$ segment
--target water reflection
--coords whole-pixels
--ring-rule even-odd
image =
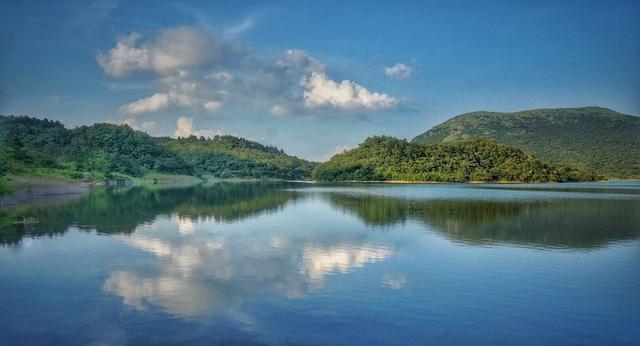
[[[95,189],[88,195],[59,199],[52,203],[37,203],[10,209],[0,209],[0,245],[16,244],[26,235],[35,236],[62,234],[72,226],[82,230],[106,234],[133,233],[139,225],[152,222],[160,215],[179,215],[178,231],[185,235],[192,234],[200,221],[235,222],[266,213],[278,212],[289,202],[316,195],[321,196],[337,209],[356,216],[367,225],[379,229],[388,230],[407,221],[417,221],[456,240],[481,243],[501,242],[549,247],[587,248],[603,246],[610,242],[636,238],[640,235],[640,190],[633,184],[600,184],[568,186],[481,186],[457,190],[445,186],[446,191],[456,191],[453,195],[420,196],[420,188],[408,189],[405,196],[377,194],[381,191],[388,192],[394,188],[365,189],[335,186],[324,190],[306,184],[264,182],[260,183],[225,183],[177,188],[148,188],[144,187]],[[40,221],[37,225],[13,224],[25,217],[33,217]],[[503,198],[512,194],[518,198]],[[504,194],[490,194],[497,191]]]
[[[505,343],[516,343],[536,325],[549,333],[534,340],[538,344],[562,339],[564,335],[596,330],[604,336],[628,334],[637,319],[638,265],[638,243],[603,246],[640,236],[640,198],[632,193],[592,189],[585,184],[566,192],[551,188],[523,189],[445,185],[433,186],[319,185],[264,182],[173,188],[142,188],[98,189],[62,203],[32,205],[0,210],[0,257],[4,266],[0,273],[0,289],[6,314],[0,316],[13,334],[6,337],[8,344],[34,344],[33,334],[44,343],[89,343],[93,340],[117,340],[134,344],[151,340],[157,342],[207,344],[214,335],[239,343],[384,343],[470,343],[488,335],[503,335]],[[41,220],[29,230],[10,222],[24,216]],[[35,238],[69,232],[52,240]],[[580,341],[594,339],[585,334]],[[475,246],[498,243],[502,246]],[[534,250],[512,244],[532,246]]]
[[[71,199],[57,198],[50,203],[39,203],[8,209],[0,209],[0,245],[18,243],[25,234],[36,236],[63,234],[71,225],[83,230],[107,234],[132,233],[138,225],[153,221],[159,215],[169,215],[176,213],[183,217],[180,227],[181,232],[190,233],[191,220],[200,218],[222,222],[233,222],[265,212],[274,212],[281,209],[284,204],[296,198],[296,194],[286,189],[295,185],[288,183],[265,182],[263,183],[224,183],[175,188],[168,187],[149,188],[145,187],[107,188],[94,189],[88,196],[76,196]],[[30,227],[13,223],[24,217],[34,217],[40,222]]]
[[[151,224],[141,226],[132,234],[119,237],[125,244],[148,253],[156,257],[151,268],[147,266],[136,268],[129,265],[111,272],[103,286],[104,291],[121,297],[125,305],[137,310],[159,308],[172,315],[189,318],[212,312],[237,315],[240,307],[245,301],[258,294],[272,293],[292,299],[302,298],[309,292],[324,286],[327,275],[344,274],[369,264],[381,261],[393,255],[393,245],[376,243],[364,237],[354,238],[352,233],[337,231],[319,235],[314,232],[296,232],[296,238],[279,231],[252,232],[233,229],[219,230],[212,221],[203,220],[191,225],[187,236],[179,229],[185,221],[178,216],[170,218],[159,218]],[[402,287],[389,281],[394,288]]]
[[[607,199],[601,198],[565,199],[501,200],[460,198],[456,199],[412,199],[367,195],[344,194],[332,192],[326,195],[329,202],[337,209],[357,216],[366,224],[388,230],[409,220],[421,222],[428,227],[444,234],[452,239],[472,243],[482,243],[501,242],[546,247],[581,248],[591,248],[603,246],[610,242],[640,237],[640,199]]]

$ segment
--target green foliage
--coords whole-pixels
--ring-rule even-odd
[[[593,171],[611,178],[640,178],[640,117],[621,114],[608,109],[597,107],[585,107],[583,108],[541,109],[510,113],[486,112],[476,112],[459,115],[414,138],[412,142],[423,144],[446,143],[481,138],[491,138],[503,144],[514,146],[547,162],[568,165]]]
[[[564,182],[569,181],[588,181],[595,180],[597,176],[588,172],[563,166],[545,164],[515,148],[499,144],[492,140],[485,139],[436,145],[421,145],[386,136],[368,138],[357,148],[334,156],[330,161],[320,164],[312,174],[313,179],[327,181],[421,181],[444,182],[493,181],[543,182],[550,181]]]
[[[265,146],[259,143],[231,136],[217,136],[211,139],[192,136],[187,138],[171,139],[162,139],[163,145],[183,158],[193,166],[198,175],[210,175],[221,178],[232,178],[237,177],[254,178],[304,179],[308,179],[315,165],[311,162],[287,155],[281,150],[272,146]]]
[[[75,179],[90,177],[94,179],[105,179],[120,175],[139,177],[152,172],[187,175],[212,175],[217,177],[303,179],[307,179],[314,167],[313,163],[290,156],[277,148],[230,136],[220,136],[210,139],[192,137],[183,139],[155,138],[124,125],[98,124],[67,130],[60,122],[21,116],[0,116],[0,149],[4,156],[0,156],[0,170],[4,169],[17,174],[32,174],[36,172],[54,172],[58,175]]]

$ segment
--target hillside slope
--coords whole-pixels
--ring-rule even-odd
[[[314,163],[285,154],[282,150],[272,146],[267,146],[241,138],[225,135],[207,139],[194,137],[173,139],[161,139],[162,145],[182,158],[192,165],[198,174],[208,174],[222,178],[239,177],[262,178],[308,179],[316,163]]]
[[[136,177],[153,172],[176,174],[206,174],[218,177],[304,179],[309,177],[314,164],[285,154],[282,150],[232,136],[220,136],[210,139],[191,137],[183,139],[158,138],[132,129],[128,125],[96,124],[67,130],[60,122],[23,116],[0,116],[0,176],[3,170],[16,174],[31,174],[56,175],[69,178],[91,177],[91,179],[103,179],[119,174]]]
[[[640,178],[640,117],[621,114],[609,109],[597,107],[540,109],[509,113],[487,112],[474,112],[459,115],[414,138],[411,142],[423,144],[445,143],[480,138],[491,138],[503,144],[514,146],[546,162],[563,164],[588,169],[612,178]]]
[[[317,166],[312,175],[314,180],[329,181],[424,181],[440,182],[499,181],[539,182],[554,181],[587,181],[596,179],[596,176],[587,172],[557,165],[547,165],[515,148],[499,144],[493,140],[483,139],[445,144],[425,145],[413,143],[387,136],[368,138],[356,148],[334,156],[328,161]]]

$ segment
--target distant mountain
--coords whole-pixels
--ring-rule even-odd
[[[356,148],[334,156],[327,162],[319,164],[313,172],[312,179],[324,181],[424,181],[441,182],[498,181],[539,182],[554,181],[589,181],[598,178],[593,174],[563,166],[543,163],[518,149],[500,144],[493,140],[483,139],[443,144],[425,145],[412,143],[392,137],[383,136],[368,138]]]
[[[474,112],[459,115],[414,138],[412,142],[422,144],[448,143],[479,138],[491,138],[502,144],[514,146],[546,162],[570,165],[591,170],[611,178],[640,178],[640,117],[622,114],[609,109],[597,107],[540,109],[510,113],[488,112]]]
[[[308,178],[315,164],[286,154],[280,149],[232,136],[220,136],[210,139],[192,137],[181,139],[159,138],[131,129],[128,125],[96,124],[67,130],[60,122],[23,116],[0,116],[0,175],[5,171],[17,174],[57,175],[61,177],[103,179],[119,174],[136,177],[151,173],[211,175],[217,177],[303,179]]]

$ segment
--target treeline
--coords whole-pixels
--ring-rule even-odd
[[[437,182],[506,181],[529,182],[557,182],[592,181],[599,178],[595,173],[560,165],[546,164],[516,148],[499,144],[493,140],[483,139],[445,144],[425,145],[413,143],[387,136],[369,137],[355,149],[336,155],[330,160],[317,166],[312,175],[312,179],[326,181],[424,181]]]
[[[274,177],[285,179],[308,179],[316,164],[296,157],[287,155],[282,150],[272,146],[267,146],[241,138],[225,135],[212,138],[194,137],[172,139],[164,138],[163,145],[171,151],[176,153],[192,166],[197,174],[209,174],[220,178],[241,177],[257,178]]]
[[[31,174],[39,171],[49,175],[59,175],[72,178],[106,179],[122,175],[136,177],[155,172],[171,174],[202,175],[206,174],[221,177],[302,179],[309,176],[315,164],[288,155],[276,148],[230,136],[223,136],[210,139],[191,137],[183,139],[155,138],[124,125],[103,124],[67,129],[58,121],[43,120],[25,116],[0,116],[0,173]]]
[[[443,144],[423,145],[385,136],[369,138],[356,149],[336,155],[329,161],[320,165],[288,155],[278,148],[231,136],[217,136],[213,138],[195,137],[173,139],[166,137],[153,137],[124,125],[102,124],[66,129],[60,122],[23,116],[0,116],[0,174],[52,175],[72,178],[97,180],[121,177],[138,177],[155,172],[162,173],[235,178],[314,179],[324,181],[423,181],[446,182],[493,181],[545,182],[590,181],[600,178],[592,172],[556,164],[546,164],[516,148],[499,144],[493,140],[483,139]],[[0,192],[5,188],[0,178]]]

